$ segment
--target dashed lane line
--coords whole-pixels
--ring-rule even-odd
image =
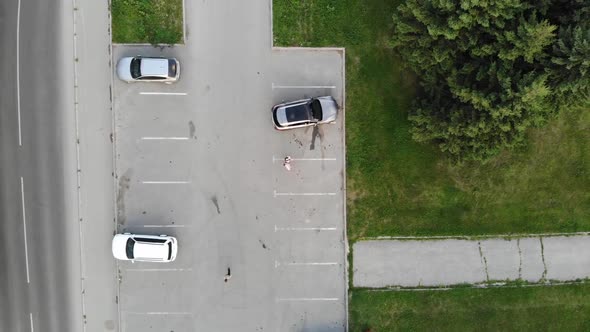
[[[29,270],[28,250],[27,239],[26,215],[26,213],[24,195],[24,182],[23,177],[20,177],[21,198],[22,208],[23,227],[24,233],[25,258],[27,283],[30,283]]]

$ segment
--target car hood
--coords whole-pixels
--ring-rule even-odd
[[[117,75],[120,79],[125,81],[129,81],[133,80],[130,70],[130,66],[132,58],[131,57],[128,57],[120,59],[117,65]]]
[[[338,110],[338,106],[334,98],[330,97],[321,97],[317,99],[319,100],[322,107],[322,122],[330,122],[335,121],[337,116]]]
[[[127,260],[129,259],[126,254],[126,246],[127,240],[129,237],[125,235],[121,234],[116,234],[118,235],[115,235],[112,241],[112,252],[114,257],[121,260]]]

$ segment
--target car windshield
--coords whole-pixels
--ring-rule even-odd
[[[137,58],[133,58],[131,61],[130,68],[130,70],[132,78],[137,78],[141,76],[140,65],[141,67],[141,59]]]
[[[130,237],[127,241],[126,246],[126,254],[129,259],[133,259],[134,257],[134,249],[135,241],[131,238]]]
[[[168,77],[175,77],[177,72],[177,65],[176,61],[172,59],[168,59]]]
[[[320,101],[318,99],[314,99],[310,104],[311,110],[312,115],[315,120],[320,121],[322,120],[322,110]]]

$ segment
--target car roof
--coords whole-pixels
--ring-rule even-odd
[[[135,259],[140,259],[163,260],[167,260],[169,253],[169,248],[168,243],[161,243],[141,242],[141,238],[135,238],[136,242],[133,250]]]
[[[305,104],[298,104],[300,105],[295,105],[286,107],[285,111],[286,113],[286,117],[288,122],[294,122],[307,121],[311,120],[311,115],[309,111],[309,107]]]
[[[152,76],[167,77],[168,73],[168,59],[158,58],[141,58],[141,65],[140,70],[142,76]]]

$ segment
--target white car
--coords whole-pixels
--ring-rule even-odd
[[[178,81],[180,74],[180,64],[178,60],[174,58],[169,58],[147,57],[138,56],[134,57],[125,57],[120,59],[117,65],[117,74],[120,79],[129,83],[139,81],[172,83]]]
[[[140,235],[128,233],[114,235],[112,242],[112,249],[113,255],[116,259],[123,260],[151,262],[171,262],[175,260],[178,248],[176,238],[164,235],[157,236],[151,235]]]

